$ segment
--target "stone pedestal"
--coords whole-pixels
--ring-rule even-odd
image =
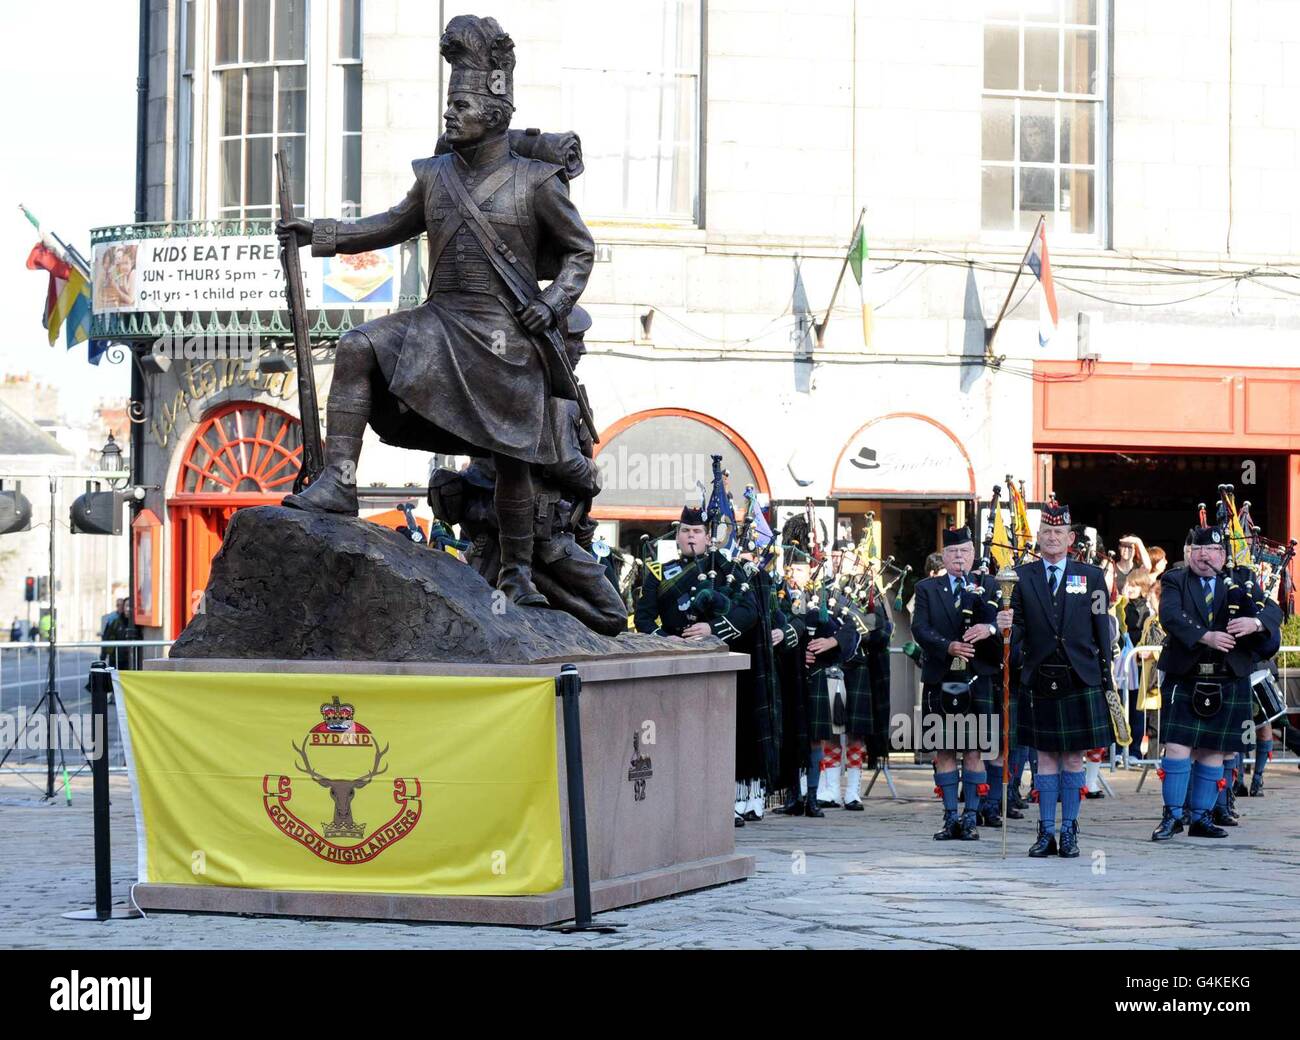
[[[745,655],[705,650],[699,653],[575,659],[582,680],[581,715],[592,906],[598,912],[737,880],[753,874],[754,858],[735,853],[733,814],[736,673],[749,665]],[[142,909],[541,926],[569,919],[573,914],[562,715],[557,697],[558,771],[564,841],[566,886],[550,894],[515,897],[449,897],[412,893],[404,895],[300,892],[193,885],[140,884],[134,893]],[[488,665],[406,662],[215,659],[165,659],[146,663],[154,671],[367,674],[463,676],[556,676],[560,665]]]

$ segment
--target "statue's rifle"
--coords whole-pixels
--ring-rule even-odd
[[[286,244],[280,254],[286,282],[286,298],[297,366],[297,387],[302,436],[302,453],[300,467],[293,484],[293,492],[297,494],[304,490],[324,469],[324,452],[320,426],[318,401],[310,348],[299,248],[296,244]],[[295,215],[293,200],[289,185],[288,159],[284,151],[277,151],[276,159],[280,220],[291,221]]]

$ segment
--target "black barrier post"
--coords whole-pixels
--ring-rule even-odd
[[[582,681],[574,664],[564,664],[556,681],[557,694],[562,702],[570,840],[571,886],[573,894],[574,918],[572,923],[553,926],[554,930],[567,933],[578,932],[614,932],[619,925],[594,923],[592,918],[583,763],[581,740],[579,695]]]
[[[110,840],[110,808],[107,737],[108,731],[107,702],[112,686],[112,676],[105,661],[94,661],[91,667],[89,681],[91,692],[93,746],[88,749],[93,783],[94,866],[95,870],[95,905],[93,909],[67,912],[61,916],[69,919],[100,921],[141,917],[141,913],[133,908],[112,909],[111,845]]]

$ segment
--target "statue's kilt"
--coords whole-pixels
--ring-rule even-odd
[[[1244,737],[1250,728],[1253,700],[1249,678],[1242,676],[1223,683],[1223,705],[1212,718],[1200,718],[1192,709],[1192,699],[1196,678],[1189,678],[1166,682],[1162,720],[1161,741],[1194,748],[1235,753],[1245,748]]]
[[[1018,743],[1045,752],[1080,752],[1110,745],[1115,740],[1102,686],[1078,687],[1060,696],[1045,697],[1026,687],[1022,700],[1017,739]]]

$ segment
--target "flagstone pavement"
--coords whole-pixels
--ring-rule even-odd
[[[1002,859],[1000,831],[985,829],[978,844],[932,841],[939,814],[925,770],[895,770],[898,801],[878,782],[861,814],[829,809],[823,821],[773,816],[736,831],[738,848],[756,857],[757,873],[750,880],[603,915],[623,925],[615,934],[566,935],[530,929],[152,913],[147,920],[87,923],[64,920],[61,913],[93,904],[92,818],[89,779],[73,781],[73,801],[43,804],[30,778],[0,771],[0,947],[7,948],[453,948],[1034,948],[1101,947],[1144,949],[1262,947],[1300,950],[1300,774],[1294,764],[1272,763],[1267,770],[1266,797],[1239,800],[1242,824],[1222,840],[1179,838],[1157,847],[1148,838],[1161,809],[1155,775],[1137,792],[1138,772],[1106,774],[1117,796],[1084,803],[1078,860],[1029,860],[1035,810],[1011,826],[1007,859]],[[135,868],[132,804],[125,776],[112,778],[114,895],[118,905],[127,905]]]

